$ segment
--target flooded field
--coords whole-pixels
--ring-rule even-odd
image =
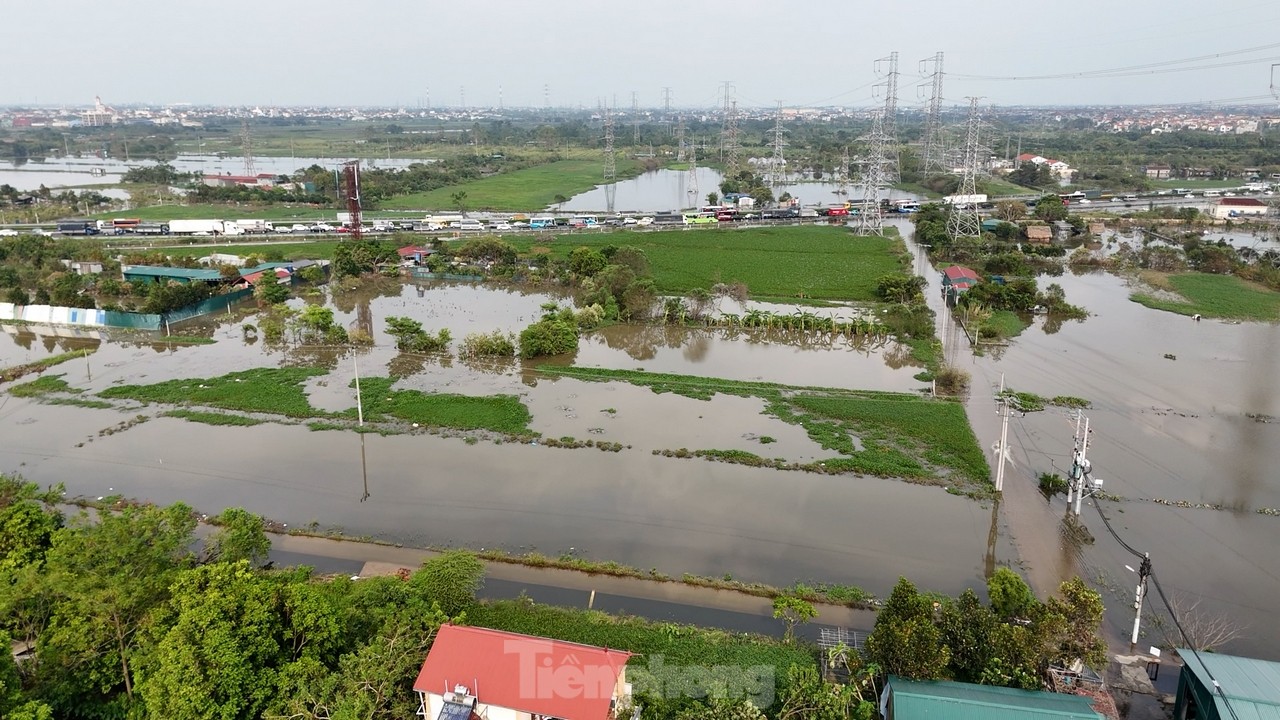
[[[345,326],[371,326],[376,346],[365,349],[301,348],[275,349],[247,339],[241,328],[255,318],[210,317],[174,331],[213,336],[217,343],[179,348],[104,341],[88,363],[71,362],[53,369],[86,397],[118,385],[215,376],[256,367],[312,364],[330,372],[306,384],[311,406],[336,413],[353,407],[355,364],[362,376],[397,375],[395,388],[472,395],[517,394],[534,417],[529,428],[547,438],[569,437],[628,445],[617,452],[443,437],[421,433],[381,436],[270,423],[250,428],[216,427],[160,416],[160,408],[120,402],[128,411],[55,406],[10,396],[0,411],[0,467],[41,483],[65,482],[70,493],[95,497],[117,493],[162,502],[187,501],[208,514],[236,504],[295,526],[311,524],[403,543],[572,552],[677,574],[689,572],[786,584],[798,580],[855,583],[882,595],[904,573],[946,593],[978,585],[995,564],[1015,559],[990,505],[898,480],[789,471],[654,455],[654,450],[721,449],[804,463],[830,457],[802,428],[767,416],[759,398],[718,395],[709,401],[653,392],[630,384],[547,377],[522,364],[479,365],[445,357],[403,357],[385,333],[385,317],[399,314],[419,320],[430,330],[448,326],[456,341],[469,332],[519,331],[555,296],[460,284],[403,284],[393,280],[290,302],[326,302]],[[891,344],[849,345],[775,334],[616,325],[584,336],[578,354],[555,362],[801,384],[908,391],[919,385],[902,349]],[[51,341],[32,333],[0,335],[5,362],[34,358]],[[151,418],[120,431],[107,431],[140,413]],[[49,354],[71,341],[54,339]]]
[[[968,415],[984,447],[998,440],[999,421],[991,395],[1003,376],[1010,387],[1043,395],[1070,394],[1092,400],[1090,457],[1094,476],[1104,480],[1104,490],[1124,499],[1102,501],[1102,507],[1125,542],[1151,555],[1155,572],[1168,594],[1203,599],[1199,613],[1233,618],[1244,627],[1243,637],[1227,648],[1244,654],[1276,658],[1280,629],[1271,619],[1269,602],[1280,593],[1280,558],[1273,552],[1280,534],[1280,519],[1257,511],[1280,507],[1280,375],[1280,325],[1202,321],[1149,309],[1129,301],[1125,280],[1107,274],[1067,275],[1050,279],[1064,286],[1069,301],[1086,307],[1092,316],[1084,322],[1068,322],[1046,335],[1039,320],[1006,348],[989,348],[983,357],[970,357],[966,341],[956,354],[974,377]],[[1033,583],[1044,593],[1062,578],[1077,572],[1108,589],[1109,620],[1116,636],[1126,636],[1133,619],[1131,606],[1135,576],[1124,568],[1136,561],[1111,537],[1090,501],[1081,517],[1097,543],[1076,548],[1062,541],[1058,527],[1066,511],[1063,495],[1047,502],[1034,486],[1039,472],[1065,473],[1070,466],[1073,424],[1066,411],[1051,408],[1011,420],[1010,434],[1013,459],[1002,508]],[[1173,507],[1166,503],[1222,506],[1222,510]]]

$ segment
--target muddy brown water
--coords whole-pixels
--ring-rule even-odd
[[[1102,507],[1125,542],[1152,556],[1154,571],[1168,595],[1202,601],[1197,614],[1230,618],[1244,628],[1244,635],[1226,649],[1259,657],[1280,658],[1280,624],[1273,621],[1271,603],[1280,593],[1280,518],[1257,514],[1258,509],[1280,507],[1280,360],[1280,325],[1202,320],[1148,309],[1130,301],[1125,280],[1101,273],[1039,279],[1063,285],[1069,301],[1086,307],[1092,316],[1084,322],[1065,322],[1055,333],[1045,334],[1042,318],[1007,347],[989,349],[983,357],[972,357],[962,334],[954,356],[973,376],[973,393],[967,404],[970,421],[985,448],[998,441],[1000,424],[992,396],[1003,374],[1008,386],[1048,397],[1064,393],[1092,400],[1090,460],[1106,491],[1127,498],[1123,502],[1102,501]],[[1065,578],[1078,573],[1104,588],[1110,629],[1126,648],[1133,621],[1132,601],[1136,576],[1124,568],[1138,563],[1109,535],[1090,499],[1081,516],[1096,542],[1077,547],[1062,540],[1065,496],[1046,501],[1034,486],[1039,472],[1065,473],[1069,467],[1074,423],[1068,411],[1052,408],[1011,420],[1010,440],[1013,463],[1007,470],[1003,510],[1029,577],[1042,594]],[[1227,506],[1227,510],[1185,509],[1148,502],[1152,499]],[[1145,620],[1141,648],[1165,639]],[[938,276],[930,272],[931,298],[937,307]],[[1160,604],[1152,586],[1147,606]]]
[[[784,584],[798,580],[855,583],[884,596],[901,574],[947,593],[981,585],[996,563],[1012,561],[1012,550],[991,506],[896,480],[790,472],[652,455],[660,449],[738,449],[797,462],[828,456],[798,428],[764,416],[759,399],[718,396],[709,402],[658,393],[624,384],[548,378],[518,364],[478,369],[456,358],[426,358],[395,386],[431,392],[518,393],[534,414],[532,428],[546,436],[611,441],[633,446],[615,454],[590,448],[572,450],[421,435],[364,437],[366,470],[361,464],[360,437],[350,432],[312,432],[303,426],[214,427],[160,417],[111,435],[98,434],[135,413],[44,405],[10,396],[0,411],[0,467],[42,483],[66,482],[69,493],[94,497],[116,493],[162,502],[185,501],[210,514],[235,504],[295,526],[313,523],[399,542],[576,553],[679,574],[688,572]],[[360,350],[278,350],[243,338],[245,320],[211,317],[174,330],[218,338],[214,345],[173,347],[104,343],[88,368],[73,362],[58,368],[72,385],[92,393],[118,384],[213,376],[254,367],[317,362],[333,370],[307,385],[313,405],[334,411],[353,407],[354,360],[363,375],[384,375],[399,359],[383,329],[386,315],[409,315],[431,330],[448,326],[456,339],[472,331],[519,330],[554,296],[452,284],[395,285],[365,288],[333,300],[340,323],[371,323],[377,346]],[[577,356],[561,362],[829,386],[897,390],[918,386],[900,348],[860,345],[828,347],[807,338],[705,330],[615,327],[586,337]],[[638,362],[623,348],[656,331],[655,356]]]

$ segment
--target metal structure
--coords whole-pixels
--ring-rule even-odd
[[[607,211],[610,215],[614,212],[616,189],[616,162],[614,146],[615,141],[613,116],[609,109],[606,105],[604,112],[605,137],[604,158],[604,179]]]
[[[785,141],[784,136],[785,130],[782,123],[782,104],[779,100],[776,114],[773,132],[773,150],[767,178],[767,186],[775,190],[785,182],[786,176],[786,162],[784,154]]]
[[[737,120],[736,100],[733,100],[730,107],[726,130],[725,165],[727,176],[732,177],[736,175],[740,168],[741,150],[739,143],[739,134]]]
[[[926,111],[924,134],[924,152],[922,157],[921,168],[926,174],[949,171],[945,166],[945,145],[941,117],[941,111],[943,80],[943,52],[938,52],[933,57],[920,61],[921,75],[928,78],[928,82],[920,84],[919,88],[930,86],[930,95]],[[931,66],[932,72],[926,76],[924,71],[927,66]]]
[[[343,174],[347,211],[349,215],[349,221],[351,228],[350,237],[354,240],[358,241],[362,239],[362,206],[359,187],[359,169],[360,161],[356,160],[346,163],[343,167]]]
[[[851,169],[851,162],[847,145],[842,152],[839,183],[837,193],[843,196],[847,196]]]
[[[669,86],[663,88],[664,104],[664,114],[669,115],[671,110],[671,89]]]
[[[969,97],[970,105],[965,144],[961,168],[961,177],[957,195],[962,196],[973,196],[977,194],[976,179],[981,151],[979,140],[981,120],[978,97]],[[948,234],[954,238],[979,238],[981,233],[981,219],[978,212],[977,203],[970,202],[951,204],[948,215]]]
[[[732,92],[732,81],[726,80],[723,84],[723,103],[722,120],[719,147],[719,159],[723,162],[725,158],[726,145],[728,134],[728,127],[730,115],[730,108]]]
[[[503,88],[500,83],[498,86],[498,109],[500,112],[503,108]]]
[[[550,101],[549,88],[549,84],[544,84],[543,93],[544,91],[544,109],[550,109],[551,105]]]
[[[886,58],[875,61],[875,73],[881,74],[882,64],[888,67],[883,72],[884,81],[876,86],[883,89],[885,96],[881,124],[886,143],[886,153],[885,180],[890,185],[897,182],[900,174],[897,147],[896,132],[898,89],[898,54],[895,50]]]
[[[640,139],[640,125],[637,96],[637,94],[634,90],[631,94],[631,111],[633,126],[633,145],[639,145]]]
[[[699,204],[699,190],[696,169],[696,145],[691,143],[688,149],[688,165],[686,190],[691,199],[691,206],[696,208]]]
[[[885,169],[888,162],[886,158],[886,139],[883,132],[882,115],[880,109],[872,113],[872,126],[870,132],[861,139],[865,144],[866,152],[859,160],[862,170],[860,181],[862,188],[862,197],[858,210],[858,228],[860,234],[882,236],[884,232],[881,204],[881,194],[888,186]]]
[[[256,173],[252,150],[251,137],[249,118],[242,118],[241,137],[244,167],[244,175],[247,177],[254,177]],[[126,146],[126,160],[127,158],[127,144]]]
[[[686,154],[685,141],[685,127],[683,113],[678,117],[677,132],[677,162],[684,162]]]
[[[461,109],[465,111],[467,108],[465,97],[466,93],[465,86],[460,86],[460,97]]]

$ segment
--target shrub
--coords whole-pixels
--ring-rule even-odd
[[[525,359],[570,353],[576,350],[578,341],[578,333],[575,325],[557,316],[549,316],[527,327],[520,333],[519,344],[520,356]]]
[[[957,396],[965,393],[969,390],[970,375],[967,371],[951,366],[945,366],[936,373],[935,382],[938,394]]]
[[[489,334],[479,333],[470,333],[463,340],[460,347],[460,354],[465,357],[513,357],[516,353],[516,337],[512,334],[495,330]]]

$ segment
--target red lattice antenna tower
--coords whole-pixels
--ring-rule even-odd
[[[353,239],[358,241],[362,239],[362,210],[359,189],[359,160],[346,163],[343,168],[343,174],[349,223]]]

